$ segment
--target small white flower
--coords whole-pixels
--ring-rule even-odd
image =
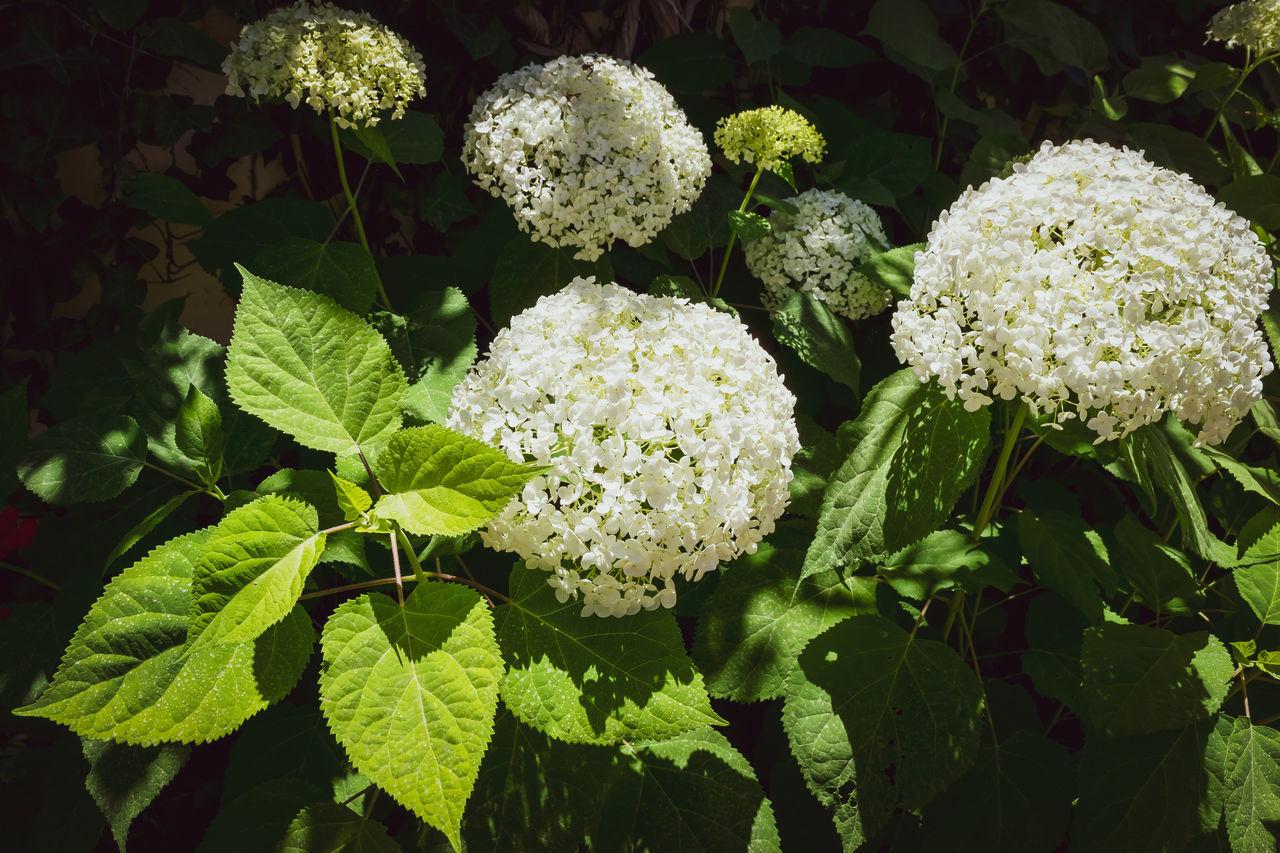
[[[551,572],[548,582],[561,602],[583,595],[584,615],[618,616],[675,604],[674,576],[695,581],[722,562],[753,551],[785,509],[798,440],[793,414],[795,398],[785,387],[773,361],[736,318],[681,299],[639,295],[617,285],[578,278],[558,294],[541,298],[495,337],[488,354],[455,389],[447,425],[503,448],[513,460],[532,460],[551,468],[536,478],[480,533],[487,546],[519,554],[529,566]]]
[[[391,109],[393,118],[402,117],[408,102],[425,94],[425,67],[420,54],[407,41],[366,13],[343,10],[328,2],[313,5],[307,0],[301,0],[293,5],[276,9],[261,20],[245,26],[221,68],[228,78],[227,94],[244,97],[246,92],[256,100],[264,96],[282,98],[295,109],[304,102],[321,114],[330,109],[338,126],[346,128],[377,124],[379,111]]]
[[[688,209],[701,192],[711,168],[706,143],[664,87],[645,68],[604,56],[560,57],[542,65],[531,65],[504,75],[476,101],[464,133],[463,164],[479,186],[509,204],[520,228],[548,245],[578,247],[577,258],[593,261],[618,238],[636,247],[648,242],[678,214]]]
[[[959,396],[970,410],[1000,399],[1022,398],[1034,411],[1051,413],[1057,422],[1078,416],[1104,440],[1118,438],[1171,412],[1185,421],[1202,423],[1197,444],[1219,444],[1262,395],[1262,378],[1274,369],[1258,321],[1271,288],[1272,263],[1248,222],[1223,206],[1187,176],[1154,165],[1135,152],[1085,140],[1055,146],[1047,142],[1028,163],[1015,165],[1012,175],[967,190],[933,225],[925,250],[917,253],[911,299],[900,302],[893,318],[895,353],[923,380],[935,375],[949,396]]]
[[[779,209],[770,216],[771,232],[745,246],[745,260],[749,271],[766,285],[762,300],[766,308],[775,312],[794,290],[812,293],[833,311],[854,320],[878,314],[889,306],[891,293],[854,270],[856,266],[870,257],[877,245],[885,246],[887,239],[879,218],[869,206],[838,191],[811,189],[790,200],[797,210],[795,214]]]
[[[1207,31],[1207,40],[1223,41],[1229,46],[1242,46],[1260,55],[1280,49],[1280,3],[1275,0],[1247,0],[1222,9],[1215,14]]]

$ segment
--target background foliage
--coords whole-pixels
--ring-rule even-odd
[[[36,702],[102,586],[160,544],[195,530],[129,581],[155,592],[154,611],[208,620],[170,589],[200,537],[227,535],[259,495],[292,548],[344,517],[326,470],[368,421],[332,433],[293,441],[231,404],[245,380],[225,368],[242,265],[259,277],[312,290],[371,320],[402,369],[410,420],[440,420],[452,386],[509,317],[581,274],[693,293],[713,282],[749,169],[719,160],[701,200],[646,247],[617,246],[594,265],[527,241],[503,205],[471,186],[457,158],[470,103],[503,72],[552,55],[598,51],[638,60],[667,85],[708,140],[718,117],[776,102],[809,115],[830,143],[821,167],[796,167],[800,186],[834,186],[877,207],[895,247],[915,245],[954,197],[1047,139],[1091,138],[1141,148],[1156,162],[1188,173],[1261,229],[1280,229],[1277,67],[1264,63],[1235,91],[1244,54],[1202,38],[1217,3],[1073,0],[683,3],[355,2],[410,39],[428,59],[428,96],[378,138],[343,134],[373,252],[351,232],[324,122],[310,112],[223,96],[219,66],[240,26],[270,10],[267,3],[98,1],[10,3],[0,41],[5,283],[0,395],[1,692],[6,710]],[[1033,425],[1012,458],[1020,470],[996,523],[976,544],[968,537],[1012,410],[966,415],[896,369],[884,316],[851,325],[793,303],[771,321],[737,252],[721,294],[776,356],[799,403],[802,445],[789,516],[758,552],[682,591],[676,616],[585,623],[491,552],[440,540],[423,552],[509,596],[493,610],[465,588],[422,585],[405,604],[414,612],[445,613],[489,651],[466,676],[502,698],[460,827],[470,849],[783,849],[1269,850],[1280,814],[1280,699],[1275,688],[1280,646],[1280,424],[1264,401],[1219,452],[1193,448],[1187,431],[1171,420],[1117,446]],[[48,721],[4,714],[0,761],[6,841],[18,850],[167,849],[231,850],[448,849],[445,837],[375,788],[395,781],[355,771],[364,732],[381,724],[342,702],[352,688],[323,674],[309,637],[359,671],[378,650],[361,646],[391,598],[320,596],[258,622],[212,622],[214,631],[269,631],[297,685],[242,698],[228,738],[132,747],[80,737]],[[329,535],[320,565],[291,564],[281,583],[310,591],[387,575],[388,551],[346,531]],[[540,704],[547,683],[582,687],[622,647],[635,669],[562,708]],[[910,282],[911,248],[879,255],[867,269],[902,295]],[[591,631],[584,654],[546,657],[551,638]],[[368,681],[394,685],[410,676],[369,663]],[[372,311],[379,277],[402,315]],[[234,682],[252,662],[208,661]],[[217,595],[215,579],[195,577],[186,596]],[[792,188],[766,174],[760,192],[786,199]],[[1276,309],[1264,321],[1276,346]],[[316,701],[335,702],[327,724]]]

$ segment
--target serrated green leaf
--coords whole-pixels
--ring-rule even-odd
[[[623,618],[582,617],[580,604],[571,600],[560,604],[546,581],[547,573],[517,564],[510,577],[510,601],[496,608],[496,630],[508,668],[502,682],[502,700],[520,720],[560,740],[578,743],[609,744],[627,740],[660,739],[723,721],[712,709],[702,678],[686,654],[674,616],[666,610],[645,611]]]
[[[817,534],[806,558],[804,576],[858,561],[875,560],[893,553],[924,537],[947,518],[957,498],[976,476],[984,460],[989,438],[989,411],[966,412],[958,400],[949,401],[935,382],[922,383],[906,368],[891,375],[869,391],[859,415],[849,430],[854,450],[831,478],[823,502]]]
[[[1212,735],[1213,722],[1205,721],[1181,729],[1142,736],[1113,739],[1091,736],[1086,742],[1079,773],[1079,798],[1072,833],[1072,850],[1105,853],[1140,853],[1156,850],[1180,850],[1198,833],[1213,830],[1218,824],[1221,806],[1212,775],[1205,772],[1207,743]]]
[[[1267,726],[1253,725],[1249,719],[1235,718],[1227,738],[1224,771],[1226,793],[1224,818],[1233,853],[1268,853],[1275,850],[1280,839],[1276,828],[1280,820],[1280,732]]]
[[[1238,535],[1236,545],[1237,559],[1240,564],[1253,564],[1280,561],[1280,508],[1266,507],[1246,522]]]
[[[370,513],[373,519],[397,523],[407,531],[419,535],[461,535],[481,526],[500,511],[523,487],[527,481],[544,469],[538,466],[515,463],[497,449],[438,424],[400,430],[392,436],[387,448],[375,461],[375,472],[384,492]]]
[[[447,415],[453,388],[466,374],[478,352],[475,342],[476,320],[468,300],[458,288],[449,287],[420,294],[404,316],[380,312],[372,316],[372,322],[387,339],[395,356],[405,371],[409,384],[405,399],[406,413],[420,421],[443,423]]]
[[[1280,563],[1273,562],[1238,566],[1231,569],[1239,594],[1255,613],[1263,624],[1280,624]]]
[[[1196,75],[1196,70],[1174,56],[1166,55],[1158,57],[1145,57],[1138,68],[1127,73],[1123,79],[1124,95],[1158,103],[1169,103],[1180,98]]]
[[[196,471],[197,462],[186,457],[177,446],[176,428],[178,417],[192,387],[196,387],[215,401],[223,398],[224,347],[211,340],[180,327],[175,310],[165,321],[153,342],[147,347],[139,370],[132,380],[135,386],[137,402],[133,412],[139,424],[147,432],[149,451],[163,467],[183,473]]]
[[[269,495],[230,512],[209,534],[192,577],[192,601],[188,616],[188,652],[213,644],[252,642],[266,630],[284,619],[294,608],[308,575],[318,562],[325,545],[326,534],[319,532],[315,507],[293,499]]]
[[[810,292],[793,292],[773,316],[773,331],[776,338],[796,352],[804,362],[847,386],[857,395],[861,366],[850,331],[840,318]]]
[[[759,63],[776,56],[781,48],[782,40],[781,33],[776,25],[768,21],[757,18],[749,9],[742,7],[734,7],[729,10],[728,21],[733,38],[749,64]]]
[[[361,487],[330,472],[334,486],[338,505],[346,521],[355,521],[372,506],[372,497]]]
[[[401,853],[401,847],[390,838],[386,827],[338,804],[320,804],[311,806],[300,812],[290,825],[285,836],[276,848],[277,853]]]
[[[770,221],[766,218],[756,213],[737,210],[730,210],[727,215],[731,230],[737,235],[743,246],[748,245],[765,236],[771,232],[772,228]]]
[[[101,421],[88,417],[64,421],[33,439],[17,458],[18,477],[27,488],[48,503],[62,504],[108,500],[119,494],[136,480],[147,456],[146,437],[136,421],[126,416],[115,416]]]
[[[212,220],[208,210],[192,190],[179,180],[162,174],[147,172],[140,172],[123,182],[124,195],[122,199],[127,206],[141,210],[157,219],[178,223],[204,226]]]
[[[1220,470],[1230,475],[1245,491],[1260,495],[1271,503],[1280,505],[1280,474],[1274,470],[1246,465],[1229,455],[1211,447],[1206,447],[1200,449]]]
[[[296,496],[317,510],[319,528],[335,527],[346,521],[335,490],[333,478],[327,471],[281,469],[261,482],[256,491],[257,495],[275,494]],[[365,536],[352,528],[328,533],[320,560],[325,563],[342,563],[370,570],[365,553]]]
[[[914,275],[915,257],[916,252],[922,250],[925,244],[919,243],[899,247],[875,254],[855,267],[855,271],[861,274],[874,283],[879,284],[901,298],[909,298]]]
[[[1091,724],[1108,736],[1140,734],[1181,727],[1208,717],[1220,707],[1235,669],[1229,653],[1220,640],[1205,631],[1177,634],[1162,628],[1108,623],[1085,631],[1083,645],[1083,688]]]
[[[898,594],[921,602],[940,590],[952,588],[970,576],[994,569],[1004,569],[1002,562],[979,543],[975,543],[965,534],[955,530],[946,529],[933,532],[921,540],[887,557],[878,573]]]
[[[1114,527],[1117,546],[1113,551],[1112,565],[1131,581],[1135,588],[1135,598],[1157,612],[1164,610],[1186,612],[1198,607],[1202,599],[1196,579],[1186,556],[1178,550],[1168,545],[1154,532],[1143,526],[1135,517],[1127,515]]]
[[[179,410],[175,427],[175,443],[178,450],[189,460],[195,464],[197,473],[206,485],[215,483],[221,474],[224,437],[220,410],[215,402],[206,396],[197,386],[192,385],[184,402]]]
[[[168,744],[146,747],[140,747],[83,737],[82,748],[90,767],[86,782],[87,789],[107,819],[118,848],[125,852],[129,827],[135,819],[173,779],[186,762],[191,748],[184,744]]]
[[[366,594],[342,604],[329,619],[322,634],[321,707],[337,740],[342,744],[356,769],[423,820],[443,831],[457,850],[464,804],[470,795],[491,736],[503,664],[493,632],[493,615],[478,594],[462,586],[430,582],[419,584],[402,606],[383,594]]]
[[[576,251],[573,247],[552,247],[543,242],[532,242],[527,235],[521,234],[507,243],[499,252],[489,287],[490,314],[496,327],[505,326],[513,316],[534,305],[539,297],[556,293],[577,277],[595,277],[598,282],[612,281],[614,276],[607,254],[593,263],[573,258]]]
[[[116,576],[90,610],[72,640],[49,688],[31,705],[15,710],[15,714],[41,716],[68,726],[79,735],[146,746],[165,741],[201,742],[222,737],[292,688],[308,659],[314,636],[306,612],[296,607],[285,620],[269,629],[255,642],[211,644],[184,654],[193,571],[210,529],[171,540]]]
[[[692,649],[692,658],[705,677],[709,694],[743,703],[779,697],[802,647],[836,622],[858,613],[872,612],[875,607],[875,582],[869,578],[842,578],[830,571],[801,581],[799,571],[803,562],[807,535],[787,537],[780,530],[753,555],[739,557],[723,569],[719,582],[703,604]]]
[[[921,808],[972,764],[978,750],[982,703],[982,689],[972,670],[948,647],[936,641],[916,639],[880,616],[856,616],[838,623],[807,645],[788,681],[782,723],[809,787],[832,813],[848,850],[852,850],[880,829],[898,807]]]
[[[1038,581],[1047,588],[1061,595],[1075,606],[1095,625],[1102,620],[1102,602],[1098,589],[1099,585],[1109,596],[1115,594],[1117,578],[1108,561],[1108,554],[1100,535],[1086,524],[1083,519],[1066,513],[1051,511],[1040,515],[1028,509],[1023,511],[1018,517],[1018,533],[1023,552]]]
[[[103,565],[102,570],[104,574],[118,558],[126,553],[192,496],[200,492],[188,491],[175,495],[148,514],[125,534],[111,551]]]
[[[333,216],[326,206],[318,202],[300,198],[282,197],[249,203],[225,212],[208,225],[199,239],[190,241],[187,245],[204,269],[213,275],[223,271],[230,280],[236,260],[250,259],[275,244],[292,237],[301,237],[316,241],[324,241],[333,227]]]
[[[360,244],[340,241],[323,242],[303,237],[287,237],[263,249],[250,259],[249,266],[264,279],[287,283],[291,286],[327,296],[352,313],[363,314],[370,310],[378,289],[379,279],[372,254]]]
[[[385,340],[363,321],[325,297],[266,281],[241,268],[245,289],[236,314],[235,329],[228,353],[227,382],[233,399],[242,408],[297,439],[304,446],[339,454],[351,454],[386,441],[401,424],[401,402],[406,382]]]
[[[925,836],[929,849],[953,851],[957,853],[1052,853],[1066,836],[1076,792],[1072,757],[1063,747],[1039,734],[1021,731],[997,745],[983,744],[974,765],[924,809]]]
[[[620,774],[610,789],[604,810],[606,815],[644,815],[639,821],[603,820],[592,839],[600,849],[640,849],[654,851],[699,850],[739,850],[761,853],[781,850],[772,806],[756,781],[750,766],[722,734],[707,727],[660,741],[622,746],[621,753],[631,759],[631,773]]]
[[[342,134],[344,146],[369,159],[382,159],[368,143],[373,136],[380,136],[392,162],[388,164],[423,165],[439,161],[444,149],[444,132],[430,115],[416,110],[407,110],[400,119],[391,119],[387,113],[378,124],[353,132],[345,130]]]

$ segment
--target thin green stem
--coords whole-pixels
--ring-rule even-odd
[[[1229,102],[1240,89],[1247,77],[1260,65],[1264,62],[1275,58],[1277,54],[1271,54],[1265,55],[1252,62],[1248,61],[1248,54],[1246,54],[1246,64],[1225,98],[1221,100],[1210,122],[1202,134],[1202,139],[1207,140],[1218,123],[1224,112],[1226,106]]]
[[[328,588],[300,595],[300,600],[311,599],[346,592],[354,591],[403,582],[404,578],[397,579],[393,576]],[[504,601],[510,601],[509,597],[472,579],[464,578],[442,572],[429,572],[423,571],[424,581],[432,578],[456,582],[473,587],[480,591],[498,598]],[[407,579],[416,582],[415,578]]]
[[[925,601],[917,617],[914,625],[909,635],[909,639],[914,639],[916,633],[924,621],[926,613],[933,599],[930,599]]]
[[[349,522],[319,531],[321,534],[330,534],[355,527],[358,522],[354,521]]]
[[[1025,402],[1020,402],[1012,422],[1004,437],[1004,441],[971,535],[972,542],[979,541],[994,513],[998,509],[997,498],[1002,495],[1007,488],[1005,476],[1011,454],[1028,412],[1028,408]]]
[[[195,482],[186,479],[150,462],[143,460],[143,466],[149,468],[169,477],[174,480],[185,485],[193,491],[209,494],[224,501],[226,497],[222,495],[220,491],[216,494],[208,489]]]
[[[337,125],[331,117],[329,124],[338,170],[341,185],[361,243],[365,250],[372,254],[361,216],[359,212],[355,197],[351,190],[345,168],[341,144]],[[393,311],[390,301],[380,277],[375,273],[380,298],[384,307],[389,311]]]
[[[35,572],[25,568],[8,562],[0,561],[0,567],[15,572],[31,579],[56,591],[61,591],[61,586],[55,582],[44,577]]]
[[[714,299],[718,294],[724,278],[731,253],[736,240],[736,232],[731,229],[729,241],[726,247],[718,275],[710,295]],[[745,212],[749,204],[760,178],[764,171],[763,167],[758,166],[743,200],[738,209],[739,212]]]
[[[390,546],[392,554],[392,559],[399,604],[403,606],[404,602],[403,581],[400,565],[399,550],[397,539],[395,533],[390,533]]]
[[[954,95],[960,71],[965,64],[964,55],[976,30],[977,22],[985,11],[985,4],[980,4],[978,12],[971,16],[970,25],[957,57],[949,87],[949,93]],[[949,117],[944,114],[941,119],[937,143],[934,166],[935,171],[940,168],[944,143],[948,127]]]
[[[423,582],[425,579],[424,573],[415,551],[407,536],[398,524],[393,521],[392,526],[397,538],[404,549],[410,565],[413,570],[415,579],[419,582]]]

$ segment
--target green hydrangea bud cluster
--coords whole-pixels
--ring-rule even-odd
[[[721,119],[717,126],[714,139],[729,159],[736,163],[743,159],[773,172],[796,155],[813,164],[820,162],[825,152],[826,144],[825,139],[810,122],[794,111],[777,106],[771,106],[740,112]]]
[[[307,0],[301,0],[293,5],[277,9],[259,21],[245,26],[222,67],[228,78],[227,94],[243,97],[280,97],[296,108],[303,101],[322,114],[331,110],[335,123],[344,128],[375,125],[380,111],[391,110],[393,119],[402,117],[408,102],[425,94],[425,67],[421,56],[409,42],[365,13],[341,9],[328,2],[313,5]]]
[[[1214,15],[1207,33],[1208,40],[1225,42],[1229,46],[1243,46],[1260,55],[1280,50],[1280,3],[1275,0],[1249,0],[1222,9]]]

